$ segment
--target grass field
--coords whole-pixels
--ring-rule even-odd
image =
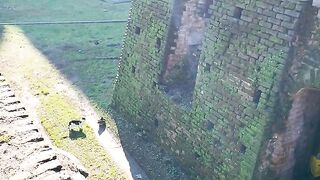
[[[68,86],[69,82],[62,77],[60,73],[36,47],[35,48],[19,27],[13,26],[5,26],[4,35],[0,47],[0,70],[7,78],[19,98],[24,98],[23,102],[31,114],[35,114],[40,121],[55,146],[72,154],[79,159],[81,163],[85,166],[89,174],[89,179],[113,180],[118,179],[127,179],[128,174],[118,167],[97,139],[91,127],[86,124],[82,133],[70,133],[68,129],[68,122],[73,119],[78,119],[83,116],[82,108],[89,108],[87,104],[78,106],[72,99],[74,95],[67,94],[74,89]],[[0,137],[0,141],[7,138]],[[26,100],[25,98],[29,93],[29,96]]]
[[[90,173],[89,179],[127,179],[118,168],[95,138],[91,128],[85,127],[86,138],[75,140],[68,139],[68,131],[65,126],[70,119],[81,117],[79,109],[73,106],[64,95],[54,89],[56,81],[61,74],[75,86],[83,92],[100,109],[106,109],[111,100],[113,84],[117,71],[118,60],[111,58],[120,56],[122,41],[126,23],[120,24],[88,24],[66,25],[39,25],[17,26],[6,26],[6,35],[3,31],[4,27],[0,25],[0,44],[1,50],[0,55],[5,58],[0,60],[7,66],[0,67],[0,71],[7,72],[10,78],[23,77],[25,82],[29,85],[33,94],[37,94],[41,105],[38,109],[34,109],[38,114],[44,127],[55,145],[75,155],[86,167]],[[1,0],[0,7],[0,23],[34,22],[81,21],[89,21],[119,19],[127,19],[130,4],[113,4],[111,0],[53,0]],[[60,74],[51,70],[57,68]],[[6,137],[0,137],[0,141],[6,139]],[[55,67],[50,68],[51,64]]]
[[[42,25],[20,26],[24,33],[32,42],[64,75],[69,80],[80,89],[96,104],[101,108],[105,109],[111,101],[112,91],[112,84],[116,75],[118,60],[111,58],[120,56],[121,46],[126,24],[123,23],[119,24],[94,24],[60,25]],[[0,22],[36,22],[43,21],[50,22],[61,21],[98,20],[121,19],[127,19],[130,3],[115,4],[110,0],[93,0],[89,1],[85,0],[40,0],[2,0],[0,6]]]

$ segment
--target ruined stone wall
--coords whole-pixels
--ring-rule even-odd
[[[113,107],[138,128],[144,130],[155,142],[174,154],[177,158],[193,175],[198,174],[201,179],[252,179],[261,145],[265,138],[265,131],[274,120],[283,79],[282,75],[288,68],[291,45],[295,40],[295,36],[301,13],[309,1],[301,0],[216,0],[209,8],[213,13],[207,25],[198,67],[196,83],[193,94],[193,99],[191,107],[183,107],[173,101],[163,92],[159,88],[159,82],[162,73],[166,70],[165,62],[170,34],[169,28],[172,18],[173,2],[168,0],[135,0],[133,2],[124,43],[118,77],[113,99]]]
[[[274,123],[271,133],[273,137],[264,143],[268,144],[262,148],[262,153],[261,160],[258,166],[262,170],[258,173],[266,173],[268,167],[272,174],[280,179],[305,179],[306,176],[310,176],[310,172],[309,161],[313,151],[318,148],[318,136],[315,132],[319,131],[318,113],[320,113],[319,109],[318,94],[320,87],[320,75],[319,66],[320,61],[319,56],[320,48],[319,44],[320,22],[319,16],[317,17],[320,8],[316,6],[318,1],[313,1],[312,5],[310,1],[304,7],[305,9],[298,19],[300,19],[297,25],[294,41],[290,45],[291,50],[287,62],[286,70],[282,77],[281,87],[279,89],[278,106],[274,106],[278,108],[278,120]]]

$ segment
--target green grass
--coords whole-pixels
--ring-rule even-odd
[[[110,102],[112,97],[113,82],[117,72],[118,60],[103,59],[106,57],[116,57],[120,56],[122,40],[126,24],[121,24],[52,25],[18,26],[22,31],[23,35],[27,37],[36,48],[70,81],[84,93],[100,109],[105,110]],[[44,69],[43,72],[50,71],[46,65],[38,65],[38,61],[34,61],[33,58],[38,56],[33,52],[27,52],[32,54],[28,63],[19,66],[27,77],[34,95],[39,95],[41,106],[37,111],[40,115],[41,121],[55,145],[75,155],[89,171],[90,175],[89,179],[124,179],[124,177],[108,156],[103,148],[95,138],[91,129],[87,126],[83,127],[86,137],[74,140],[69,139],[68,129],[66,125],[69,120],[80,117],[80,112],[69,103],[66,97],[54,91],[53,87],[55,82],[50,75],[36,76],[32,73],[37,69]],[[130,4],[112,4],[111,0],[106,1],[96,0],[40,0],[1,0],[0,7],[0,22],[27,22],[46,21],[91,20],[127,19]],[[2,34],[3,27],[0,27],[0,34]],[[15,28],[9,28],[10,31],[15,31]]]
[[[123,19],[127,17],[127,13],[129,8],[129,4],[113,4],[111,0],[102,1],[100,0],[53,0],[11,0],[1,0],[0,9],[0,21],[3,22],[42,21],[51,21],[58,20],[56,21],[67,20],[92,20]]]
[[[41,114],[40,118],[42,123],[50,137],[53,142],[57,147],[69,152],[76,156],[88,169],[90,174],[88,179],[102,179],[100,180],[108,179],[112,180],[119,179],[125,179],[122,173],[113,163],[110,157],[106,153],[102,146],[98,143],[92,130],[88,125],[85,125],[83,131],[85,135],[73,140],[69,138],[69,133],[67,125],[70,119],[79,118],[80,114],[69,104],[63,96],[56,94],[52,94],[50,95],[41,97],[42,106],[41,111],[40,109]]]
[[[102,108],[106,108],[110,102],[112,96],[113,84],[117,71],[118,60],[108,59],[103,59],[106,57],[116,57],[120,56],[122,36],[124,32],[123,25],[117,24],[113,26],[100,24],[98,25],[82,25],[76,28],[72,26],[60,27],[27,27],[23,28],[26,35],[31,39],[33,43],[65,76],[69,80],[86,94],[90,100],[94,102]],[[94,43],[98,41],[98,46]]]
[[[105,150],[96,138],[94,133],[90,127],[85,124],[84,133],[76,134],[80,138],[74,138],[75,134],[69,134],[68,125],[68,121],[81,117],[81,107],[75,103],[67,92],[59,86],[57,86],[57,82],[64,84],[68,84],[61,76],[60,72],[56,70],[46,57],[41,55],[38,49],[34,47],[21,29],[15,26],[6,26],[3,41],[0,45],[0,56],[7,61],[1,61],[0,69],[6,76],[10,82],[14,82],[12,86],[18,91],[17,95],[26,93],[32,95],[35,100],[34,109],[29,109],[36,112],[54,145],[72,154],[79,159],[82,164],[86,167],[89,173],[89,179],[126,179],[126,175],[119,169]],[[2,137],[5,142],[8,138]],[[71,87],[67,89],[72,91]]]
[[[104,109],[110,104],[112,96],[113,84],[117,72],[118,60],[106,59],[109,57],[120,57],[122,41],[125,30],[126,23],[120,24],[97,24],[75,25],[46,25],[20,26],[26,36],[31,40],[35,47],[41,51],[64,75],[69,80],[93,101],[99,108]],[[36,0],[2,0],[0,6],[0,22],[60,21],[69,20],[96,20],[119,19],[127,19],[130,3],[117,4],[113,4],[111,0],[94,0],[90,1],[84,0],[44,0],[40,1]]]

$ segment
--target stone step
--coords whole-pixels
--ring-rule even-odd
[[[11,180],[17,180],[28,179],[28,177],[32,177],[32,173],[31,172],[21,171],[23,172],[18,172],[13,176],[8,179]]]
[[[24,126],[18,126],[13,128],[15,129],[11,131],[14,131],[16,135],[22,135],[28,133],[35,132],[39,132],[38,128],[33,124],[28,124]]]
[[[35,169],[32,174],[36,176],[37,175],[39,175],[46,172],[46,171],[50,171],[59,172],[61,171],[62,167],[61,163],[57,160],[53,160],[51,161],[50,161],[46,163],[42,164]]]
[[[8,98],[15,97],[14,93],[12,91],[8,91],[6,92],[0,93],[0,100],[3,100]]]
[[[5,106],[5,110],[9,112],[22,111],[26,110],[21,103],[16,103],[18,104],[11,104],[7,106]]]
[[[26,111],[14,111],[16,112],[12,112],[8,113],[7,119],[8,118],[25,118],[29,117]]]
[[[18,126],[24,126],[28,125],[33,124],[33,121],[29,118],[12,117],[11,117],[6,116],[6,122],[1,123],[4,125],[7,125],[9,129],[10,128],[14,128]]]
[[[9,98],[8,98],[2,101],[3,102],[5,106],[14,105],[12,104],[17,104],[21,103],[19,99],[15,97],[11,97]]]
[[[25,155],[29,155],[35,153],[43,151],[47,151],[52,150],[51,146],[50,148],[47,142],[43,141],[39,142],[27,143],[19,146],[23,152],[23,154],[21,156]]]
[[[9,84],[6,82],[0,82],[0,88],[10,88]]]
[[[75,178],[71,178],[67,171],[63,170],[57,173],[52,171],[47,171],[46,173],[42,174],[41,175],[36,177],[36,178],[33,179],[35,180],[44,180],[42,179],[51,180],[56,180],[69,179],[80,180],[84,179],[80,177]]]
[[[44,140],[44,139],[41,134],[36,132],[32,132],[32,133],[24,135],[18,137],[14,137],[16,138],[10,141],[13,144],[19,144],[17,145],[31,142],[39,142]]]
[[[60,178],[54,175],[57,174],[56,172],[52,171],[47,171],[37,176],[32,178],[32,180],[45,180],[43,179],[48,180],[61,180],[64,178]],[[51,179],[54,178],[56,179]]]
[[[32,121],[24,121],[27,122],[26,125],[22,126],[15,127],[15,130],[13,131],[18,132],[25,132],[32,131],[39,132],[38,127],[36,125],[32,124],[29,124],[33,122]]]
[[[21,168],[25,171],[29,171],[34,169],[38,166],[42,164],[44,164],[50,161],[56,160],[57,158],[57,157],[53,150],[46,150],[48,151],[39,152],[35,152],[31,155],[25,158],[23,162],[21,164],[20,168]]]
[[[4,88],[0,88],[0,93],[3,93],[11,91],[12,90],[8,87],[2,87]]]

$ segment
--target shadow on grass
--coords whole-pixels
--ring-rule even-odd
[[[97,107],[111,116],[111,120],[115,130],[118,133],[122,147],[128,160],[132,177],[136,179],[141,175],[144,179],[148,179],[146,175],[141,172],[140,167],[153,179],[187,179],[183,172],[178,166],[173,159],[171,154],[166,154],[162,148],[152,143],[152,139],[128,121],[117,115],[109,106],[112,98],[113,90],[113,82],[117,74],[118,60],[112,59],[98,59],[94,57],[101,57],[120,56],[121,48],[110,44],[118,44],[121,38],[122,34],[118,32],[118,38],[112,37],[112,33],[106,37],[108,30],[115,31],[114,27],[103,25],[90,27],[86,26],[72,27],[39,27],[35,28],[29,27],[23,27],[25,34],[31,41],[36,48],[42,52],[47,58],[66,78],[70,82],[86,96],[92,101]],[[106,126],[99,126],[98,134],[100,135],[105,131]],[[125,26],[116,25],[116,29],[123,28],[123,33]],[[70,138],[81,138],[81,134],[78,136],[70,136]],[[60,37],[54,36],[58,33]],[[137,166],[136,162],[140,163]]]
[[[118,59],[114,58],[120,56],[122,39],[125,29],[125,24],[108,25],[102,24],[97,25],[83,25],[71,26],[67,25],[47,26],[21,26],[24,33],[32,43],[61,73],[65,78],[85,95],[100,109],[108,113],[114,121],[116,131],[118,131],[119,137],[129,163],[131,173],[133,178],[138,180],[141,175],[144,179],[148,179],[146,175],[141,172],[139,164],[152,179],[186,179],[179,169],[176,168],[175,161],[159,147],[153,144],[151,139],[133,125],[110,110],[109,105],[112,99],[113,83],[117,74]],[[86,134],[80,131],[69,131],[69,138],[72,140],[82,139],[86,138]],[[100,126],[98,132],[100,135],[105,131],[106,126]],[[1,35],[4,27],[0,27]],[[139,165],[135,164],[137,160]]]
[[[116,130],[118,132],[121,144],[124,150],[129,163],[131,174],[134,179],[139,179],[140,175],[145,179],[148,179],[146,175],[141,172],[140,167],[153,179],[169,180],[174,179],[187,179],[182,170],[178,168],[176,161],[171,154],[166,154],[162,148],[152,143],[152,139],[128,121],[117,115],[109,106],[111,102],[113,92],[113,82],[117,74],[118,59],[108,59],[108,57],[115,57],[120,56],[120,43],[126,26],[117,24],[113,27],[109,25],[99,25],[89,26],[83,25],[75,27],[70,26],[48,27],[22,27],[26,35],[37,49],[41,51],[49,60],[66,78],[70,82],[86,96],[100,109],[110,115]],[[69,138],[74,139],[82,138],[83,134],[74,134]],[[106,126],[100,126],[98,132],[100,136],[105,130]],[[120,30],[121,33],[115,32]],[[136,162],[140,163],[137,166]]]
[[[76,131],[70,130],[69,133],[69,138],[72,140],[82,139],[86,138],[86,134],[82,131]]]
[[[35,47],[42,52],[59,71],[75,86],[79,89],[93,102],[102,109],[106,109],[111,101],[114,80],[117,74],[118,58],[121,52],[122,37],[125,31],[125,23],[123,24],[101,24],[79,25],[59,25],[37,26],[21,26],[26,35],[32,42]]]
[[[126,26],[126,22],[122,24],[101,24],[79,25],[60,25],[26,26],[19,26],[23,32],[37,49],[58,69],[65,78],[85,95],[100,109],[108,113],[108,107],[112,100],[113,83],[117,74],[118,58],[121,52],[121,45]],[[129,162],[130,170],[133,178],[138,180],[141,175],[144,180],[148,179],[145,174],[142,174],[135,160],[141,165],[148,175],[155,176],[151,179],[167,179],[171,166],[164,168],[155,165],[152,161],[158,161],[158,157],[157,153],[151,153],[156,146],[152,145],[148,139],[140,136],[140,131],[135,129],[133,125],[121,118],[114,118],[115,129],[118,131],[121,143]],[[69,138],[73,140],[79,139],[88,138],[83,132],[74,131],[69,133]],[[101,134],[109,127],[109,123],[107,126],[103,125],[99,128],[98,133]],[[0,35],[5,28],[0,26]],[[155,152],[162,153],[161,148]],[[120,11],[116,13],[128,13]],[[106,14],[105,9],[101,9]],[[110,9],[110,12],[116,10]]]

